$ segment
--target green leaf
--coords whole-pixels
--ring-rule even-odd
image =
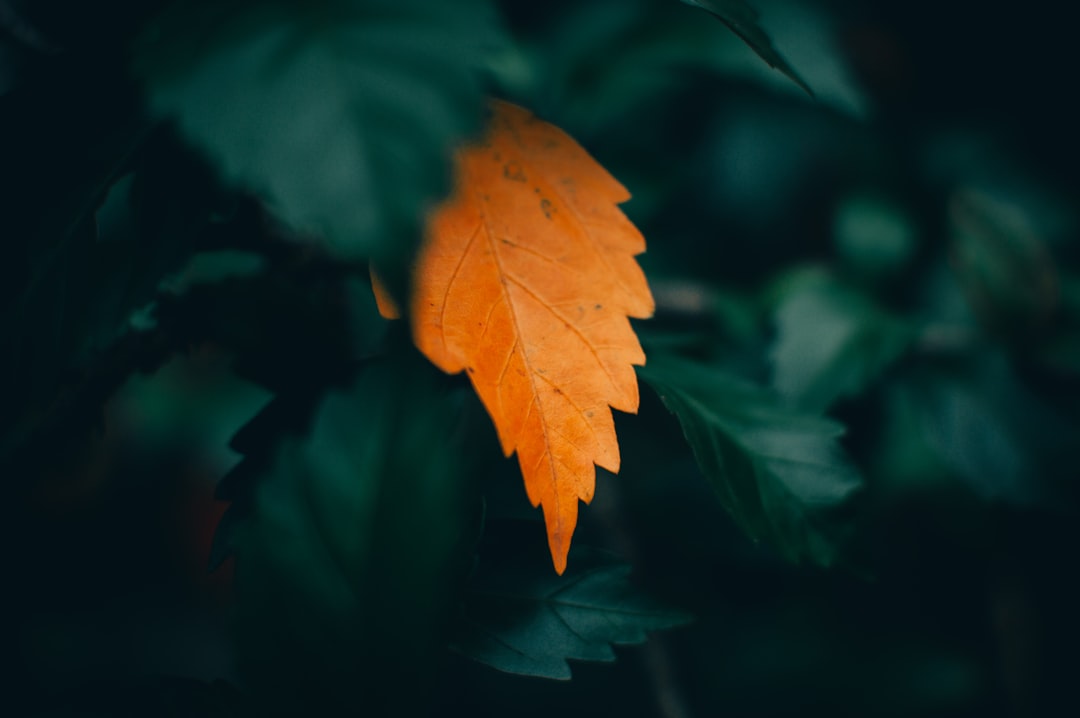
[[[771,67],[778,70],[813,97],[813,91],[780,54],[773,45],[769,37],[760,26],[759,21],[760,17],[757,11],[743,0],[681,0],[686,4],[703,9],[716,17],[741,39],[763,60]]]
[[[564,680],[572,678],[567,659],[608,662],[616,660],[612,645],[634,645],[646,642],[648,632],[687,624],[691,616],[666,606],[637,590],[628,579],[630,567],[607,553],[578,546],[572,547],[567,572],[561,577],[550,570],[550,560],[541,545],[489,553],[481,549],[478,569],[465,595],[463,612],[451,641],[452,650],[498,670],[514,674]]]
[[[866,297],[834,282],[816,282],[797,289],[785,297],[775,313],[777,336],[770,353],[774,371],[773,386],[783,397],[810,411],[824,411],[839,397],[856,395],[867,387],[904,352],[914,337],[914,329],[910,324],[880,309]]]
[[[218,283],[241,277],[250,277],[263,271],[265,267],[264,257],[250,252],[235,250],[216,250],[195,254],[181,270],[165,278],[160,285],[160,290],[175,295],[181,294],[198,285]]]
[[[880,283],[895,278],[910,264],[919,248],[919,229],[909,211],[890,197],[867,191],[857,191],[844,198],[835,211],[832,230],[834,247],[844,266],[851,269],[867,282]]]
[[[936,367],[924,367],[893,388],[892,420],[903,410],[910,414],[911,429],[903,444],[879,459],[882,463],[900,453],[915,454],[920,444],[934,454],[936,460],[983,500],[1055,511],[1066,505],[1075,488],[1074,454],[1078,432],[1076,420],[1054,408],[1045,398],[1034,392],[1004,353],[985,348],[970,356]],[[923,476],[904,476],[892,465],[893,477],[913,483],[926,480]]]
[[[415,240],[426,205],[440,198],[449,184],[448,161],[453,144],[477,127],[485,105],[476,70],[497,32],[484,0],[434,3],[423,0],[327,0],[316,3],[231,1],[216,3],[179,3],[153,23],[138,43],[134,66],[144,81],[154,111],[175,118],[186,135],[215,159],[228,180],[258,192],[282,218],[301,231],[322,234],[336,252],[345,258],[402,257]]]
[[[324,700],[338,709],[375,707],[378,714],[392,704],[395,715],[408,714],[407,705],[423,697],[423,674],[442,647],[441,631],[448,612],[455,557],[464,553],[468,495],[456,426],[462,395],[443,393],[436,380],[442,376],[415,356],[369,364],[348,390],[332,393],[316,406],[309,434],[282,440],[268,456],[251,459],[239,467],[257,475],[250,517],[235,530],[238,662],[243,678],[278,711],[310,709],[313,701]]]
[[[990,192],[964,190],[956,193],[949,205],[950,264],[976,314],[984,326],[996,333],[1003,333],[1017,343],[1027,343],[1044,338],[1053,329],[1060,302],[1060,272],[1047,239],[1032,216],[1032,211],[1005,196]]]
[[[86,434],[98,420],[104,400],[134,372],[152,367],[169,348],[149,340],[144,347],[129,333],[140,310],[152,300],[161,280],[194,252],[194,245],[221,199],[205,167],[185,151],[178,151],[166,133],[136,142],[122,164],[132,170],[105,185],[96,198],[79,193],[82,209],[55,207],[40,212],[51,223],[72,223],[63,233],[56,227],[39,236],[30,233],[32,254],[26,271],[0,312],[0,332],[5,338],[0,357],[0,380],[6,401],[0,412],[0,424],[7,432],[0,448],[0,462],[19,461],[71,433]]]
[[[113,184],[95,216],[97,235],[89,265],[95,284],[87,294],[94,297],[96,310],[88,317],[92,332],[83,350],[90,352],[105,346],[122,331],[133,312],[151,302],[165,277],[181,269],[197,249],[216,213],[234,199],[215,184],[212,169],[199,157],[181,144],[173,133],[158,132],[135,160],[133,172]]]
[[[208,468],[224,473],[237,463],[238,455],[227,447],[231,437],[273,399],[267,390],[236,375],[226,357],[178,355],[152,374],[135,374],[110,398],[107,415],[110,424],[125,426],[125,439],[147,450],[163,451],[166,447],[179,443],[187,445],[205,460]]]
[[[679,420],[701,469],[717,491],[719,499],[739,525],[754,539],[768,539],[791,560],[809,559],[826,566],[834,561],[844,528],[839,512],[861,486],[860,475],[844,454],[837,441],[844,428],[834,421],[788,408],[770,392],[709,366],[648,350],[648,365],[638,369],[640,377],[652,386]]]

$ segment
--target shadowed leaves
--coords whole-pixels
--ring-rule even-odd
[[[807,558],[826,565],[834,561],[842,527],[834,516],[861,486],[861,478],[836,441],[843,434],[843,426],[828,419],[788,408],[769,392],[712,367],[652,351],[650,365],[638,371],[677,416],[702,471],[716,490],[721,502],[740,526],[755,539],[767,539],[792,560]]]

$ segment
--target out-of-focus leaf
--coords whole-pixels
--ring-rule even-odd
[[[230,250],[204,252],[194,255],[181,270],[167,277],[160,285],[161,290],[173,294],[182,294],[194,285],[215,283],[234,278],[251,276],[261,271],[265,265],[264,258],[251,252]]]
[[[0,460],[36,453],[35,445],[47,445],[58,440],[57,432],[86,431],[100,419],[101,404],[130,374],[160,362],[164,345],[121,341],[141,308],[151,301],[161,279],[194,251],[194,242],[209,221],[219,195],[203,165],[177,149],[164,134],[126,148],[136,156],[113,161],[133,171],[105,184],[97,196],[86,187],[72,193],[71,204],[42,210],[38,228],[26,231],[31,239],[27,271],[18,284],[5,287],[15,290],[0,312],[5,345],[0,357],[6,402],[0,413],[0,426],[12,428],[0,447]],[[108,173],[95,180],[106,181]]]
[[[919,439],[936,454],[940,462],[982,499],[1061,510],[1064,496],[1075,493],[1075,473],[1070,467],[1077,429],[1075,420],[1034,394],[1021,382],[1004,355],[988,351],[970,358],[950,371],[928,372],[915,378],[905,391],[918,421]]]
[[[143,451],[162,450],[179,442],[188,445],[221,474],[230,469],[238,457],[228,446],[233,435],[265,407],[272,397],[267,390],[235,375],[224,357],[200,357],[182,356],[174,359],[151,375],[135,375],[127,381],[110,401],[107,413],[109,424]]]
[[[833,220],[833,240],[838,253],[845,264],[869,280],[879,280],[893,276],[907,265],[914,255],[917,248],[917,229],[909,215],[901,208],[887,198],[866,192],[859,192],[846,197],[838,207]]]
[[[392,705],[394,715],[407,715],[424,696],[423,677],[429,661],[439,649],[455,556],[465,547],[465,523],[469,510],[456,427],[461,395],[440,392],[435,372],[417,357],[369,364],[347,391],[332,393],[317,405],[308,435],[280,440],[268,455],[242,464],[256,469],[251,517],[238,528],[235,541],[238,657],[241,675],[274,711],[316,710],[322,700],[339,709],[372,709],[381,714]]]
[[[107,346],[129,326],[134,314],[151,301],[169,275],[182,271],[186,260],[195,253],[198,238],[209,224],[217,207],[223,200],[214,184],[209,168],[185,149],[176,147],[173,137],[158,136],[137,161],[135,170],[113,184],[95,216],[97,237],[85,268],[95,284],[88,294],[96,299],[86,308],[84,335],[79,351],[81,356],[91,355]],[[193,276],[191,281],[174,285],[176,292],[203,279]],[[201,259],[195,266],[206,264]]]
[[[616,658],[612,645],[631,645],[646,642],[648,632],[686,624],[690,617],[645,595],[628,581],[630,567],[607,553],[583,547],[573,547],[568,569],[561,577],[552,573],[539,542],[530,550],[523,545],[488,552],[481,548],[478,569],[464,597],[462,613],[454,630],[451,649],[496,669],[515,674],[563,680],[572,678],[568,659],[611,662]]]
[[[770,352],[773,365],[773,386],[780,394],[799,406],[811,411],[824,411],[839,397],[858,394],[879,376],[881,372],[903,352],[915,335],[911,325],[879,308],[866,297],[834,282],[825,281],[804,285],[787,296],[776,311],[777,338]]]
[[[1073,272],[1062,272],[1060,280],[1061,312],[1062,321],[1055,337],[1050,340],[1041,352],[1041,358],[1052,370],[1075,380],[1080,379],[1080,274]]]
[[[1026,340],[1046,331],[1060,305],[1060,276],[1047,243],[1023,206],[991,193],[965,189],[954,193],[949,208],[952,265],[968,298],[979,317],[989,328]]]
[[[715,368],[670,356],[658,351],[648,351],[648,364],[638,371],[642,379],[652,386],[679,420],[700,467],[718,493],[719,499],[735,520],[753,539],[768,539],[791,560],[809,559],[824,565],[832,564],[845,529],[838,513],[861,486],[861,478],[836,441],[845,429],[834,421],[788,408],[770,392]]]
[[[437,4],[421,0],[332,0],[316,3],[231,1],[218,3],[178,3],[154,22],[137,45],[136,68],[146,84],[152,107],[161,115],[175,117],[184,133],[213,157],[229,180],[258,191],[279,215],[299,230],[323,234],[334,251],[347,258],[407,255],[427,203],[437,199],[448,186],[447,164],[452,144],[477,126],[485,106],[476,69],[496,35],[487,4],[479,0]]]
[[[759,24],[760,17],[757,11],[743,0],[682,0],[685,4],[700,8],[715,16],[740,38],[771,67],[778,70],[813,97],[813,92],[807,84],[780,54],[773,45],[771,40]]]

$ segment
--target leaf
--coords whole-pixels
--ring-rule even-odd
[[[913,326],[877,307],[868,299],[835,283],[816,283],[797,290],[786,297],[776,312],[777,337],[770,353],[774,368],[773,386],[783,396],[809,411],[825,411],[837,398],[858,394],[880,375],[907,348],[914,336]]]
[[[109,183],[105,168],[92,184],[103,183],[98,194],[87,186],[72,194],[70,207],[62,203],[38,208],[40,226],[17,228],[13,235],[28,239],[26,265],[19,261],[19,249],[13,246],[11,266],[20,279],[5,286],[10,292],[0,311],[0,332],[4,337],[0,365],[5,401],[0,417],[5,439],[0,444],[0,464],[39,462],[41,447],[68,440],[66,436],[96,432],[104,400],[134,372],[150,368],[172,349],[164,344],[131,337],[132,321],[153,298],[160,281],[189,255],[220,199],[203,167],[170,144],[168,136],[142,136],[125,151],[123,161],[106,152],[112,164],[132,170]],[[15,198],[11,205],[23,211],[40,203],[40,198]],[[67,450],[52,453],[62,457]]]
[[[718,493],[719,499],[738,524],[754,539],[769,539],[791,560],[808,558],[826,566],[834,560],[842,526],[833,519],[860,487],[861,477],[837,444],[844,427],[836,422],[785,407],[771,393],[717,369],[652,351],[649,367],[639,369],[640,376],[658,392],[667,407],[677,416],[698,463]]]
[[[255,253],[238,250],[215,250],[196,254],[177,272],[165,278],[160,285],[160,291],[175,295],[181,294],[200,284],[220,283],[235,278],[253,276],[263,271],[265,267],[264,257]]]
[[[757,11],[743,0],[681,0],[686,4],[703,9],[716,17],[741,39],[763,60],[772,68],[777,69],[810,95],[815,95],[811,89],[774,47],[769,37],[760,26],[759,21],[760,17]]]
[[[376,713],[411,714],[402,707],[423,696],[417,682],[443,648],[445,622],[450,616],[451,583],[458,554],[465,555],[468,507],[467,461],[455,429],[463,395],[444,392],[437,373],[415,356],[369,363],[348,389],[332,393],[315,406],[312,424],[306,434],[268,443],[266,434],[247,432],[240,448],[253,452],[241,467],[256,478],[250,516],[235,529],[237,650],[239,670],[257,695],[273,702],[275,712],[299,712],[315,704],[370,709]],[[295,422],[295,405],[278,416]]]
[[[229,441],[238,428],[260,412],[273,399],[267,390],[236,375],[225,358],[197,357],[178,355],[151,374],[137,374],[129,378],[110,399],[106,414],[108,425],[124,427],[125,439],[147,451],[159,450],[171,444],[183,444],[196,453],[209,469],[224,473],[238,461],[237,454],[228,448]]]
[[[175,118],[187,137],[210,154],[230,181],[259,192],[281,217],[298,229],[323,234],[335,252],[347,258],[402,255],[411,246],[396,240],[417,235],[424,205],[445,193],[450,145],[479,123],[483,102],[476,70],[496,34],[486,3],[476,0],[436,4],[423,0],[333,0],[317,3],[231,1],[220,3],[177,3],[149,27],[137,47],[135,66],[146,85],[151,105],[158,114]]]
[[[521,675],[563,680],[572,677],[567,659],[609,662],[616,660],[611,645],[633,645],[646,642],[646,632],[675,627],[690,622],[691,616],[666,606],[636,589],[628,580],[630,566],[604,552],[586,548],[574,548],[572,565],[561,578],[542,570],[539,552],[518,549],[491,556],[481,549],[479,567],[463,599],[463,610],[450,643],[452,650],[498,670]]]
[[[1077,426],[1029,388],[1002,352],[984,349],[969,357],[954,360],[950,366],[919,371],[893,391],[893,415],[905,409],[911,416],[912,427],[901,448],[912,454],[911,445],[917,443],[932,451],[940,463],[984,501],[1055,510],[1065,505],[1076,481],[1071,459],[1075,450]]]
[[[490,129],[482,143],[459,151],[454,195],[429,218],[426,243],[417,262],[410,315],[415,343],[434,364],[450,374],[465,370],[495,424],[506,457],[517,452],[530,501],[543,509],[555,571],[563,573],[580,500],[590,502],[595,487],[595,464],[617,473],[619,452],[611,408],[633,413],[638,408],[638,389],[632,365],[644,363],[645,356],[626,316],[649,317],[655,307],[644,276],[633,257],[644,250],[644,238],[615,205],[630,199],[627,191],[566,134],[511,103],[495,102]],[[387,297],[381,296],[380,305],[388,311]]]

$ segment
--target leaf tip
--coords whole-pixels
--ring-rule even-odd
[[[557,548],[553,542],[550,546],[554,569],[557,575],[562,576],[567,568],[568,558],[568,552],[569,546],[568,542],[564,542],[564,545]]]
[[[570,526],[569,530],[565,530],[565,527],[554,527],[549,525],[547,530],[549,549],[555,571],[559,576],[563,575],[567,567],[568,561],[568,554],[570,547],[574,526]]]

